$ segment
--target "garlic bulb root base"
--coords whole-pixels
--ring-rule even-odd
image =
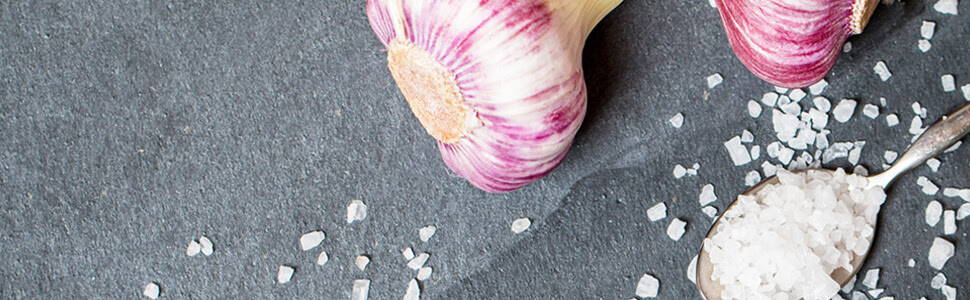
[[[872,15],[879,3],[879,0],[855,0],[852,10],[850,25],[850,30],[855,34],[860,34],[867,25]]]

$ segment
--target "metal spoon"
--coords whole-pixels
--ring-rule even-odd
[[[925,131],[920,137],[894,164],[891,168],[877,175],[868,177],[870,187],[888,188],[899,176],[922,164],[927,160],[940,154],[957,142],[970,132],[970,104],[967,104],[942,119]],[[706,300],[719,300],[723,288],[720,283],[711,279],[713,268],[708,254],[703,248],[703,243],[696,264],[696,283],[699,290]],[[851,262],[853,272],[848,272],[841,268],[837,269],[830,276],[843,287],[858,271],[867,256],[854,256]],[[753,195],[769,184],[775,184],[779,182],[776,176],[762,182],[748,190],[742,195]],[[712,227],[706,237],[709,238],[716,234],[720,218]],[[814,169],[818,171],[834,172],[826,169]],[[731,209],[737,200],[724,211]]]

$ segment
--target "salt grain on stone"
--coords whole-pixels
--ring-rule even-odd
[[[364,255],[358,255],[355,259],[355,265],[359,270],[364,271],[369,263],[370,263],[370,259],[368,256]]]
[[[970,203],[965,203],[960,206],[960,207],[956,215],[957,220],[962,220],[970,216]]]
[[[873,69],[874,71],[879,77],[881,81],[887,81],[892,75],[885,63],[884,61],[881,61],[877,62]]]
[[[415,257],[408,262],[407,265],[410,269],[414,270],[418,270],[423,267],[425,263],[426,263],[430,256],[428,253],[420,253]]]
[[[687,169],[682,166],[683,165],[678,164],[677,166],[676,164],[673,170],[673,176],[677,179],[683,178],[683,177],[687,175]]]
[[[366,218],[367,210],[367,206],[363,201],[359,200],[352,200],[347,209],[347,214],[346,219],[348,224],[363,220]]]
[[[918,49],[922,52],[924,53],[929,51],[932,47],[932,45],[930,41],[923,39],[922,39],[918,41]]]
[[[955,221],[955,211],[951,210],[945,210],[943,213],[943,231],[944,235],[951,235],[956,233],[957,227]]]
[[[421,281],[424,281],[430,278],[432,274],[433,269],[430,267],[423,267],[419,269],[417,273],[416,278]]]
[[[715,193],[715,187],[711,184],[707,184],[702,187],[701,192],[699,195],[699,201],[700,205],[704,206],[709,204],[718,199]]]
[[[423,242],[427,242],[436,232],[436,227],[432,225],[430,226],[426,226],[419,229],[419,239]]]
[[[851,300],[867,300],[870,298],[863,293],[859,291],[853,291]]]
[[[809,110],[809,114],[812,124],[812,128],[816,130],[822,130],[827,126],[829,118],[828,114],[819,110],[813,108]]]
[[[660,284],[658,279],[648,274],[644,274],[639,280],[637,285],[635,294],[639,297],[644,298],[654,298],[658,295]]]
[[[143,289],[142,295],[150,299],[156,299],[159,297],[160,293],[160,289],[159,285],[153,282],[149,282]]]
[[[853,174],[861,176],[869,176],[869,171],[865,167],[861,165],[856,165],[853,170]]]
[[[283,284],[284,284],[290,281],[295,270],[294,268],[289,266],[284,265],[280,265],[282,266],[279,266],[278,273],[276,279],[278,283]]]
[[[956,288],[948,285],[944,285],[941,289],[941,292],[947,300],[956,300],[957,298],[957,292]]]
[[[695,255],[692,259],[688,265],[687,270],[687,277],[692,283],[696,283],[696,273],[697,255]]]
[[[930,201],[925,209],[924,213],[925,213],[924,219],[925,223],[931,227],[934,227],[940,221],[943,210],[941,203],[937,201]]]
[[[214,247],[213,244],[210,239],[209,239],[205,236],[201,236],[199,239],[200,250],[203,255],[208,256],[212,255],[214,251]]]
[[[312,249],[320,245],[325,238],[325,233],[321,231],[312,231],[304,234],[299,238],[299,242],[302,250],[305,251]]]
[[[758,184],[761,180],[762,179],[760,173],[757,171],[751,171],[745,175],[744,181],[746,186],[751,187]]]
[[[920,33],[921,37],[928,40],[932,38],[935,32],[935,27],[936,23],[931,21],[927,21],[923,20],[920,29]]]
[[[955,151],[959,149],[962,144],[962,141],[959,141],[943,152],[946,153],[950,153]],[[970,201],[969,199],[968,201]]]
[[[917,184],[921,187],[922,192],[928,195],[935,195],[939,192],[939,187],[927,178],[923,176],[919,176],[917,180]]]
[[[898,153],[893,151],[886,151],[884,154],[884,156],[885,162],[890,164],[894,162],[895,162],[898,157]]]
[[[818,110],[822,112],[827,113],[831,110],[831,103],[828,99],[824,97],[819,96],[814,98],[813,99],[813,104]]]
[[[716,208],[712,206],[706,206],[702,208],[702,212],[709,217],[713,219],[714,218],[717,216],[717,208]]]
[[[818,82],[814,84],[809,87],[809,92],[813,95],[820,95],[828,85],[827,80],[823,79]]]
[[[907,263],[907,266],[913,268],[911,267],[915,267],[916,263],[914,259],[909,259]]]
[[[851,42],[847,42],[843,45],[842,50],[845,54],[846,53],[850,52],[852,50],[852,46]]]
[[[918,116],[914,116],[914,117],[911,122],[909,130],[909,133],[914,135],[918,135],[922,134],[925,130],[923,127],[923,123],[921,118]]]
[[[684,122],[685,118],[683,114],[682,113],[678,113],[669,119],[669,123],[675,128],[681,128]]]
[[[737,166],[745,165],[751,162],[750,154],[746,148],[742,145],[741,137],[736,136],[724,143],[724,145],[728,152],[733,163]]]
[[[855,286],[857,280],[858,274],[854,275],[850,278],[850,279],[841,289],[842,292],[848,294],[852,291]]]
[[[866,104],[863,108],[863,115],[871,119],[875,119],[878,117],[879,113],[879,107],[875,105],[871,104]]]
[[[517,234],[523,232],[528,229],[531,225],[531,220],[528,218],[521,218],[514,220],[511,225],[511,228],[512,232]]]
[[[653,206],[647,210],[647,216],[650,221],[654,222],[662,219],[667,216],[667,209],[666,204],[662,202]]]
[[[793,101],[797,102],[803,99],[807,94],[801,89],[794,89],[789,93],[789,96]]]
[[[759,145],[755,145],[751,147],[750,151],[750,155],[753,161],[754,160],[758,160],[760,157],[761,153],[761,149]]]
[[[774,86],[775,93],[776,92],[780,94],[786,94],[789,90],[788,88],[778,87],[780,86]]]
[[[776,105],[778,98],[779,100],[779,95],[776,93],[770,92],[766,92],[761,99],[761,102],[765,105],[769,107],[772,107]]]
[[[748,110],[749,116],[753,118],[757,118],[761,115],[762,111],[762,109],[761,105],[757,102],[751,99],[748,103]]]
[[[952,243],[942,238],[937,237],[934,240],[928,254],[928,264],[935,269],[942,270],[946,263],[955,253],[955,248]]]
[[[402,249],[402,255],[406,260],[410,260],[416,257],[411,247],[406,247],[408,248]]]
[[[867,292],[874,298],[874,299],[879,297],[885,290],[883,289],[874,289]]]
[[[712,75],[711,75],[706,78],[707,82],[708,89],[712,89],[723,82],[723,78],[720,74],[716,73]]]
[[[914,102],[911,107],[911,108],[914,113],[915,114],[921,118],[926,118],[927,116],[927,109],[921,106],[920,102]]]
[[[675,241],[679,241],[679,240],[683,235],[686,231],[686,227],[687,223],[683,221],[678,218],[674,218],[670,223],[666,231],[668,237]]]
[[[316,262],[317,265],[325,265],[329,260],[329,256],[327,252],[321,252],[318,256]]]
[[[958,0],[940,0],[934,4],[933,8],[940,13],[954,15],[958,15]]]
[[[942,87],[944,92],[951,92],[956,90],[955,80],[953,75],[947,74],[948,75],[943,75],[941,78]]]
[[[938,159],[932,158],[926,161],[926,165],[934,172],[938,172],[940,165],[941,167],[941,163]]]
[[[750,143],[754,141],[754,136],[751,132],[747,130],[743,130],[741,137],[741,142],[744,143]]]
[[[370,280],[363,279],[359,280],[354,280],[353,282],[352,289],[351,300],[366,300],[368,299]]]
[[[413,279],[411,279],[408,284],[405,294],[402,299],[403,300],[416,300],[420,299],[420,288],[417,282],[417,280]]]
[[[970,84],[967,84],[963,86],[962,85],[961,89],[963,96],[965,100],[970,101]]]
[[[893,114],[886,116],[887,127],[894,127],[898,125],[899,123],[899,119],[897,115]]]
[[[935,289],[939,289],[946,285],[947,281],[946,276],[942,273],[937,273],[931,280],[931,285],[930,283],[931,288]]]
[[[857,103],[855,100],[849,99],[842,99],[836,106],[832,111],[833,116],[838,122],[843,123],[849,121],[854,113]]]
[[[870,289],[877,289],[878,282],[880,275],[880,271],[879,267],[874,269],[871,269],[867,271],[863,280],[863,285]]]
[[[201,247],[199,243],[197,241],[193,240],[191,240],[186,250],[186,254],[191,257],[192,256],[198,255],[201,251]]]

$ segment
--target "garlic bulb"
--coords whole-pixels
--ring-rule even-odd
[[[427,132],[436,139],[444,162],[454,171],[480,189],[490,192],[505,192],[514,190],[547,175],[562,161],[586,113],[586,90],[581,63],[582,50],[586,38],[596,24],[623,0],[512,0],[490,1],[450,0],[367,0],[367,12],[372,29],[387,48],[389,69],[411,109]]]
[[[789,88],[802,88],[815,83],[822,79],[834,65],[842,45],[850,35],[861,33],[878,3],[878,0],[716,0],[729,41],[734,51],[743,64],[757,76],[774,85]]]

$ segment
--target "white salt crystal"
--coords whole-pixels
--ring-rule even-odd
[[[723,82],[723,77],[718,73],[714,73],[716,74],[711,75],[706,78],[708,88],[711,89],[715,87]]]
[[[408,284],[405,294],[402,299],[403,300],[416,300],[420,299],[420,289],[416,279],[411,279]]]
[[[857,165],[861,157],[861,153],[862,149],[857,147],[849,151],[848,158],[847,157],[848,162],[852,165]]]
[[[366,255],[358,255],[355,259],[354,263],[357,268],[362,271],[364,271],[369,263],[370,263],[370,258]]]
[[[779,107],[783,112],[789,115],[798,116],[801,112],[801,106],[796,102],[791,102],[784,104],[780,104]]]
[[[937,273],[931,280],[931,288],[935,289],[939,289],[946,285],[947,281],[946,276],[942,273]]]
[[[783,147],[779,150],[778,161],[784,165],[788,165],[791,161],[795,153],[795,151],[786,147]]]
[[[923,20],[920,29],[920,33],[921,37],[928,40],[932,38],[935,32],[935,27],[936,23],[931,21],[927,21]]]
[[[370,280],[362,279],[358,280],[353,281],[352,289],[351,300],[366,300],[368,299]]]
[[[428,253],[420,253],[415,257],[408,262],[407,265],[410,269],[414,270],[418,270],[423,267],[425,263],[426,263],[430,256]]]
[[[892,75],[885,63],[884,61],[881,61],[877,62],[873,69],[875,73],[879,76],[881,81],[887,81]]]
[[[884,158],[886,162],[887,163],[891,164],[891,163],[895,162],[898,157],[898,153],[893,151],[886,151],[884,154]]]
[[[673,176],[678,179],[679,179],[687,175],[687,169],[682,166],[683,165],[678,164],[674,166],[673,172]]]
[[[208,256],[212,255],[214,251],[214,247],[213,244],[210,239],[209,239],[205,236],[201,236],[199,239],[200,250],[203,255]]]
[[[647,211],[647,215],[649,220],[653,222],[653,221],[657,221],[666,217],[667,213],[666,214],[667,209],[666,204],[662,202],[650,207]]]
[[[801,89],[794,89],[789,93],[789,96],[793,101],[797,102],[803,99],[807,94]]]
[[[789,90],[788,88],[778,87],[780,86],[774,86],[775,93],[776,92],[780,94],[786,94]]]
[[[769,107],[772,107],[776,105],[778,98],[779,100],[779,96],[777,93],[771,92],[766,92],[761,99],[761,102],[765,105]]]
[[[851,300],[867,300],[870,298],[863,293],[859,291],[853,291]]]
[[[748,110],[749,116],[753,118],[757,118],[761,115],[762,111],[762,109],[761,105],[757,102],[751,99],[748,103]]]
[[[714,8],[718,7],[717,6],[716,0],[709,0],[709,3],[710,7]]]
[[[946,299],[947,300],[956,300],[957,298],[957,292],[956,288],[948,285],[944,285],[941,289],[942,294],[943,294]]]
[[[863,280],[862,284],[870,289],[876,289],[880,275],[880,268],[875,268],[867,271]]]
[[[639,297],[644,298],[655,298],[658,294],[660,283],[658,279],[648,274],[644,274],[639,280],[637,285],[635,294]]]
[[[317,265],[325,265],[329,260],[329,256],[327,252],[321,252],[318,256],[316,262]]]
[[[347,210],[347,215],[346,219],[348,224],[355,222],[364,220],[366,218],[367,208],[366,204],[360,200],[352,200],[350,204],[348,205]]]
[[[880,106],[883,107],[887,107],[887,102],[886,98],[882,97],[880,97]]]
[[[838,121],[842,123],[849,121],[854,113],[857,103],[855,100],[849,99],[842,99],[836,106],[832,111],[834,118]]]
[[[943,210],[941,203],[937,201],[930,201],[925,209],[925,215],[924,219],[927,225],[933,227],[940,221]]]
[[[911,267],[915,267],[916,263],[914,259],[909,259],[907,263],[907,266],[913,268]]]
[[[923,176],[919,176],[917,180],[917,184],[921,187],[922,192],[928,195],[936,195],[939,190],[939,187],[927,178]]]
[[[406,260],[410,260],[414,258],[415,256],[415,255],[411,247],[407,247],[407,248],[402,249],[402,255]]]
[[[842,50],[845,54],[846,53],[850,52],[852,50],[852,46],[851,42],[847,42],[843,45]]]
[[[699,195],[699,201],[700,205],[704,206],[709,204],[717,200],[717,197],[715,193],[715,187],[711,184],[707,184],[702,187],[701,193]]]
[[[814,108],[809,110],[809,114],[812,124],[812,128],[816,130],[822,130],[827,126],[829,118],[828,114]]]
[[[841,288],[841,291],[846,294],[849,294],[853,289],[857,280],[858,274],[852,276],[850,280]]]
[[[683,114],[682,113],[678,113],[669,119],[669,123],[675,128],[681,128],[684,122],[685,118]]]
[[[965,203],[960,206],[960,207],[956,215],[957,220],[962,220],[970,216],[970,203]]]
[[[312,231],[304,234],[299,238],[299,242],[302,250],[305,251],[312,249],[320,245],[325,238],[325,233],[321,231]]]
[[[922,119],[918,116],[914,116],[913,120],[912,120],[910,125],[909,132],[910,134],[917,135],[922,134],[923,130],[924,131]]]
[[[922,39],[918,41],[918,49],[922,52],[924,53],[929,51],[930,49],[931,51],[932,46],[931,42],[927,40]]]
[[[962,141],[958,141],[952,146],[943,152],[946,153],[950,153],[955,151],[960,148],[961,144],[962,146]]]
[[[687,268],[687,277],[691,282],[696,283],[696,272],[697,256],[695,255],[692,259]]]
[[[929,168],[934,172],[938,172],[940,165],[941,167],[941,163],[938,159],[932,158],[928,160],[927,159],[926,163]]]
[[[921,106],[921,104],[917,101],[912,104],[912,111],[921,118],[926,118],[927,116],[927,109]]]
[[[423,242],[427,242],[436,232],[436,227],[432,225],[428,225],[430,226],[426,226],[419,229],[419,239]]]
[[[751,158],[748,151],[742,144],[741,138],[738,136],[736,136],[724,143],[724,145],[728,152],[733,163],[737,166],[745,165],[751,162]]]
[[[712,206],[706,206],[702,208],[702,212],[709,217],[713,219],[714,218],[716,217],[717,213],[717,208],[716,208]]]
[[[278,283],[283,284],[284,284],[290,281],[295,270],[294,268],[289,266],[284,265],[280,265],[282,266],[279,266],[278,273],[276,279]]]
[[[188,245],[188,246],[186,250],[186,254],[189,256],[194,256],[200,253],[201,251],[201,247],[199,243],[194,240],[192,240]]]
[[[149,282],[143,289],[142,295],[150,299],[156,299],[159,297],[160,293],[160,289],[159,285],[153,282]]]
[[[863,108],[863,114],[871,119],[875,119],[878,117],[879,113],[879,107],[875,105],[871,104],[866,104]]]
[[[677,241],[681,238],[686,231],[686,227],[687,223],[675,217],[668,226],[666,233],[672,240]]]
[[[754,136],[751,132],[747,130],[743,130],[741,137],[741,142],[744,143],[750,143],[754,141]]]
[[[861,165],[856,165],[853,170],[853,174],[861,176],[869,176],[869,171],[865,167]]]
[[[933,242],[928,254],[928,261],[931,267],[938,270],[942,270],[948,260],[954,255],[955,249],[954,245],[950,242],[940,237],[936,237]]]
[[[433,270],[431,267],[423,267],[419,269],[417,273],[416,278],[421,281],[424,281],[430,278],[432,274]]]
[[[758,171],[751,171],[745,176],[744,181],[746,186],[751,187],[757,184],[762,180],[761,176]]]
[[[772,110],[772,120],[773,128],[776,133],[776,137],[782,142],[786,142],[792,138],[794,138],[801,123],[796,116],[784,113],[778,109]]]
[[[958,0],[939,0],[933,7],[935,10],[943,14],[958,15]]]
[[[884,289],[874,289],[867,292],[874,298],[878,298],[884,291]]]
[[[818,82],[814,84],[809,87],[809,92],[813,95],[820,95],[828,85],[827,80],[823,79]]]
[[[953,75],[947,74],[948,75],[943,75],[941,78],[942,87],[944,92],[951,92],[956,90],[955,80]]]
[[[951,235],[955,233],[957,228],[955,221],[955,211],[951,210],[945,210],[943,213],[943,229],[944,235]]]
[[[777,158],[780,151],[781,145],[779,142],[776,141],[771,143],[766,147],[766,152],[770,158]]]
[[[751,147],[750,151],[750,155],[753,161],[754,160],[758,160],[760,157],[761,153],[761,149],[759,145],[755,145]]]
[[[523,232],[528,229],[531,225],[531,220],[528,218],[521,218],[514,220],[511,225],[511,228],[512,232],[517,234]]]
[[[893,114],[886,116],[886,120],[888,127],[894,127],[898,125],[899,123],[899,119],[897,115],[896,114]]]
[[[970,101],[970,84],[966,84],[961,87],[962,92],[965,100]]]
[[[775,176],[776,172],[777,172],[778,168],[777,166],[767,161],[762,164],[762,171],[764,175],[764,176],[769,177]]]

